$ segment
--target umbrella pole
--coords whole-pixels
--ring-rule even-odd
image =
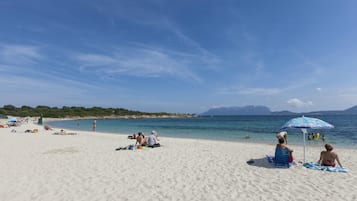
[[[305,132],[304,132],[303,136],[304,140],[303,138],[304,144],[304,164],[306,161],[305,162],[306,157],[306,147],[305,136]]]
[[[304,156],[304,164],[306,162],[305,158],[306,160],[306,148],[305,135],[307,132],[307,130],[303,128],[304,129],[301,129],[303,133],[303,138],[304,148],[303,152]]]

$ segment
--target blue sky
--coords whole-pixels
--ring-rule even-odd
[[[346,109],[357,104],[357,1],[337,1],[327,0],[297,1],[275,0],[269,1],[247,0],[182,0],[178,1],[154,0],[71,0],[51,1],[1,0],[0,5],[0,78],[1,90],[0,107],[6,104],[35,106],[39,105],[58,106],[83,106],[118,107],[149,112],[201,113],[213,107],[231,106],[262,105],[268,106],[272,111],[288,110],[296,112]]]

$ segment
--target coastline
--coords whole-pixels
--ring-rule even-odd
[[[123,134],[116,135],[105,133],[69,130],[68,133],[74,133],[78,135],[52,135],[61,129],[56,127],[51,131],[47,131],[41,126],[30,123],[17,127],[0,128],[0,169],[0,199],[12,201],[23,200],[169,200],[322,200],[330,199],[341,200],[356,200],[357,195],[354,189],[356,178],[357,157],[353,149],[336,148],[342,164],[350,170],[347,174],[313,170],[303,167],[300,163],[287,169],[281,169],[273,167],[267,161],[264,155],[272,155],[274,151],[274,145],[254,143],[232,142],[207,140],[159,137],[162,147],[152,149],[132,151],[131,150],[115,151],[116,148],[132,144],[136,141],[127,139],[127,135]],[[317,161],[321,149],[316,147],[308,147],[307,154],[307,161]],[[294,150],[296,161],[302,160],[302,146],[290,145]],[[38,129],[39,133],[23,133],[29,129]],[[252,159],[256,162],[251,165],[245,163]],[[10,132],[16,128],[16,133]]]
[[[173,114],[171,115],[122,115],[102,116],[98,116],[74,117],[57,118],[53,118],[45,117],[44,119],[49,122],[52,121],[72,120],[91,120],[95,119],[97,120],[116,119],[138,119],[153,118],[151,119],[158,118],[195,118],[195,116],[190,114]],[[35,117],[38,118],[40,117]]]
[[[256,128],[254,123],[251,124],[253,129],[247,130],[244,126],[232,129],[229,125],[222,125],[205,124],[205,122],[215,123],[215,120],[211,122],[211,118],[207,119],[193,118],[182,118],[179,120],[162,117],[158,121],[156,118],[136,119],[127,121],[122,118],[118,119],[111,119],[107,121],[97,122],[97,131],[109,133],[117,135],[119,133],[130,135],[134,132],[141,132],[148,133],[152,130],[156,130],[165,137],[195,139],[205,139],[217,141],[230,141],[246,143],[275,144],[276,142],[276,131],[280,124],[276,125],[272,124],[264,128],[259,124],[260,128]],[[319,147],[323,148],[324,143],[329,143],[339,148],[344,148],[357,149],[355,145],[355,140],[350,140],[353,136],[339,137],[341,136],[335,134],[345,132],[337,130],[334,135],[331,133],[327,135],[327,141],[317,140],[306,140],[306,145],[312,147]],[[56,127],[60,127],[82,131],[92,131],[92,126],[93,118],[86,119],[82,122],[72,118],[62,119],[55,118],[51,120],[47,118],[43,120],[50,125]],[[300,129],[297,129],[289,131],[289,145],[303,145],[303,141]],[[221,121],[221,119],[217,119],[217,123]],[[354,130],[349,130],[349,132],[354,132]],[[324,132],[322,129],[320,132]]]

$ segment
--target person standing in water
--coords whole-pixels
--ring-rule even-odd
[[[96,120],[94,120],[93,123],[93,130],[95,133],[96,129]]]

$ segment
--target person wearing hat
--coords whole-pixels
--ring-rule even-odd
[[[287,143],[287,132],[286,131],[282,131],[280,132],[275,136],[279,139],[283,139],[286,145]]]
[[[289,151],[289,162],[293,162],[293,157],[292,155],[293,149],[289,148],[287,145],[287,132],[285,131],[281,131],[283,132],[279,132],[276,137],[277,137],[278,141],[278,144],[276,145],[276,149],[280,148],[284,149],[288,149]]]

